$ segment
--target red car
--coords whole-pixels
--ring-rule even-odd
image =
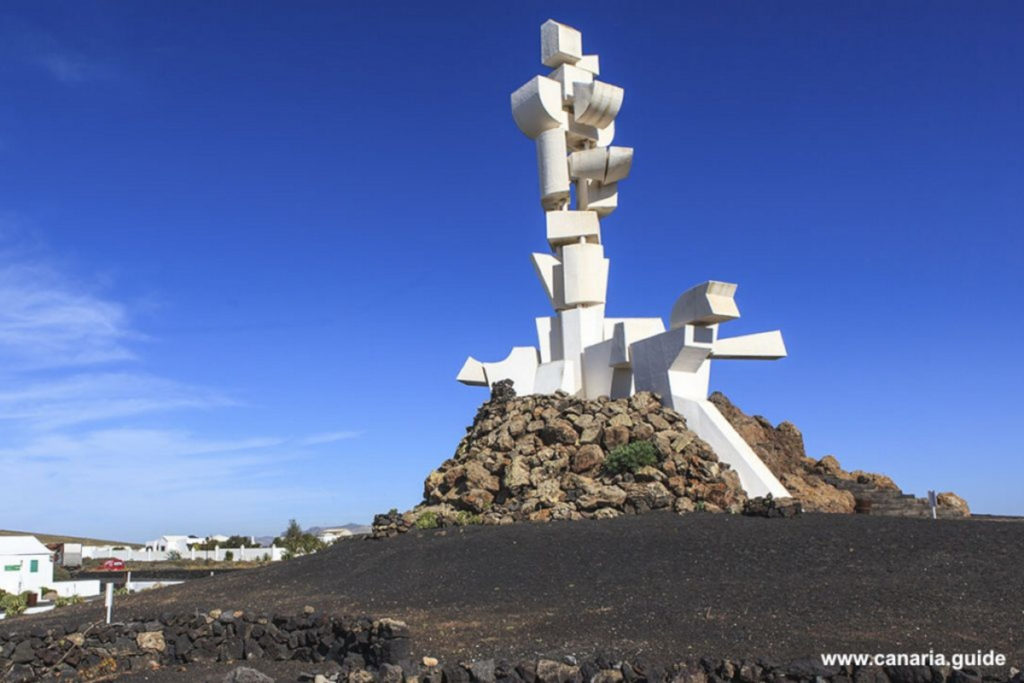
[[[126,571],[126,566],[123,560],[116,558],[111,558],[104,561],[97,569],[101,571]]]

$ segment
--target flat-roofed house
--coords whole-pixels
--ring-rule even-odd
[[[27,591],[39,592],[40,587],[53,585],[53,561],[51,551],[35,537],[27,536],[0,536],[0,589],[6,592],[15,594]]]

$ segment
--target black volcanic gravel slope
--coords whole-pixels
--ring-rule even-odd
[[[811,514],[791,519],[769,519],[695,513],[683,516],[656,513],[608,520],[515,525],[413,533],[382,541],[345,541],[322,553],[258,569],[205,579],[120,600],[119,615],[232,608],[281,613],[313,605],[318,611],[400,618],[410,623],[417,653],[445,659],[577,654],[643,655],[664,662],[694,655],[785,660],[832,652],[969,652],[994,649],[1019,665],[1024,659],[1024,524]],[[33,626],[61,619],[75,624],[97,616],[101,608],[90,604],[31,621]]]

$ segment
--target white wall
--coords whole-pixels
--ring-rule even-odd
[[[50,554],[38,554],[36,555],[16,555],[0,556],[0,589],[10,593],[18,593],[28,590],[38,592],[40,587],[53,585],[53,563]],[[35,562],[36,571],[32,571],[33,562]]]
[[[201,561],[208,559],[218,561],[224,561],[228,552],[232,552],[232,560],[250,562],[266,560],[277,561],[282,559],[284,549],[277,547],[270,548],[218,548],[210,551],[194,550],[186,550],[180,553],[180,559]],[[110,546],[82,546],[82,559],[99,559],[116,558],[126,561],[143,562],[168,561],[169,551],[159,551],[143,549],[115,549]]]
[[[87,597],[96,596],[101,594],[101,582],[96,578],[91,580],[65,581],[54,582],[49,585],[60,597],[69,597],[76,595],[83,597]]]

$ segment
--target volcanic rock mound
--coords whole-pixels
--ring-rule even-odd
[[[843,470],[835,456],[827,455],[819,460],[807,457],[801,431],[789,421],[774,426],[763,416],[747,416],[719,391],[708,397],[787,489],[792,496],[800,501],[805,511],[844,513],[858,512],[872,514],[927,517],[932,513],[928,501],[905,493],[886,475],[857,470],[850,472]],[[937,517],[965,517],[971,515],[966,501],[950,491],[937,495]]]
[[[746,499],[737,474],[718,459],[709,446],[686,427],[685,419],[647,391],[625,399],[584,399],[563,394],[511,397],[502,392],[483,404],[453,456],[429,475],[425,482],[423,503],[403,514],[393,511],[374,520],[374,535],[383,536],[418,528],[477,523],[493,524],[560,519],[607,518],[668,508],[680,513],[696,510],[740,512]],[[608,458],[617,448],[639,442],[653,443],[652,463],[611,468]]]

